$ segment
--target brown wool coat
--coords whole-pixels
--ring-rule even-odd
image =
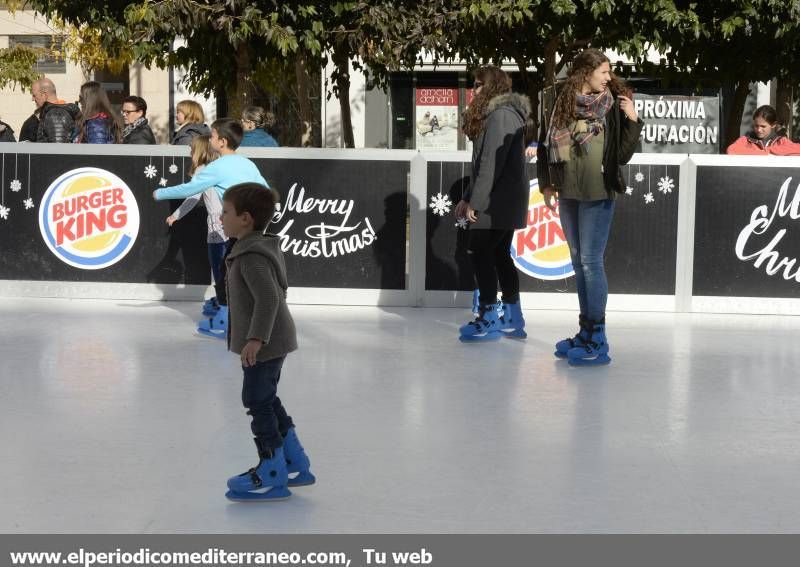
[[[257,361],[264,361],[284,356],[297,348],[295,325],[286,302],[286,294],[288,287],[287,274],[279,237],[253,232],[238,240],[226,260],[227,271],[226,284],[229,312],[228,349],[232,352],[239,354],[249,339],[258,339],[265,342],[257,355]]]

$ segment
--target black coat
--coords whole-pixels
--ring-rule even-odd
[[[80,114],[80,110],[75,103],[57,104],[45,102],[40,111],[40,119],[36,137],[36,142],[47,143],[71,143],[76,121]]]
[[[606,115],[605,126],[606,141],[603,154],[603,169],[604,183],[607,190],[612,190],[618,193],[624,193],[626,187],[621,167],[630,161],[638,145],[640,134],[644,124],[640,117],[636,123],[626,117],[619,104],[619,100],[615,99],[613,106]],[[550,164],[546,144],[546,140],[548,125],[543,121],[537,149],[537,174],[540,190],[551,186],[557,191],[564,185],[564,163]]]
[[[185,125],[176,131],[171,142],[172,145],[190,145],[194,138],[199,135],[210,135],[211,133],[210,128],[205,124],[192,123]]]
[[[483,129],[473,144],[472,164],[473,180],[464,198],[477,213],[478,219],[469,229],[496,229],[503,230],[524,228],[526,224],[530,189],[526,171],[526,162],[524,154],[524,125],[530,113],[530,102],[526,96],[515,93],[509,93],[493,97],[489,103]]]
[[[151,128],[146,119],[141,124],[128,133],[128,135],[123,138],[123,144],[145,144],[152,145],[157,143]]]
[[[21,127],[19,139],[21,141],[35,142],[39,123],[38,111],[24,121]]]
[[[7,124],[3,122],[0,122],[0,142],[16,142],[16,138],[15,138],[13,129]]]

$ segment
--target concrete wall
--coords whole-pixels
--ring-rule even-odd
[[[0,44],[0,48],[9,48],[9,36],[18,35],[53,35],[53,30],[44,19],[31,11],[18,12],[13,15],[6,11],[0,11]],[[17,134],[22,124],[33,112],[35,105],[29,91],[24,91],[19,87],[0,89],[0,119],[10,125]],[[77,100],[80,86],[86,80],[79,66],[66,62],[66,73],[53,73],[48,75],[56,85],[58,96],[63,100],[72,102]]]

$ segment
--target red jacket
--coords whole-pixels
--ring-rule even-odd
[[[768,140],[761,140],[748,136],[742,136],[727,148],[726,154],[743,155],[776,155],[787,156],[800,155],[800,144],[792,142],[786,136],[778,136]]]

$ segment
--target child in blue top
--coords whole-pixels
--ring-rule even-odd
[[[226,190],[231,186],[243,183],[256,183],[268,188],[268,184],[252,161],[245,157],[235,154],[244,136],[243,127],[238,121],[228,118],[223,118],[212,122],[210,144],[221,156],[195,174],[189,182],[174,186],[155,190],[153,196],[155,200],[184,199],[203,192],[211,188],[215,190],[221,202]],[[200,334],[226,339],[228,314],[227,301],[225,290],[225,265],[224,258],[221,267],[220,282],[215,282],[216,302],[210,300],[204,308],[204,314],[209,316],[208,321],[201,321],[197,329]],[[225,258],[234,244],[235,239],[229,239],[226,246]]]

